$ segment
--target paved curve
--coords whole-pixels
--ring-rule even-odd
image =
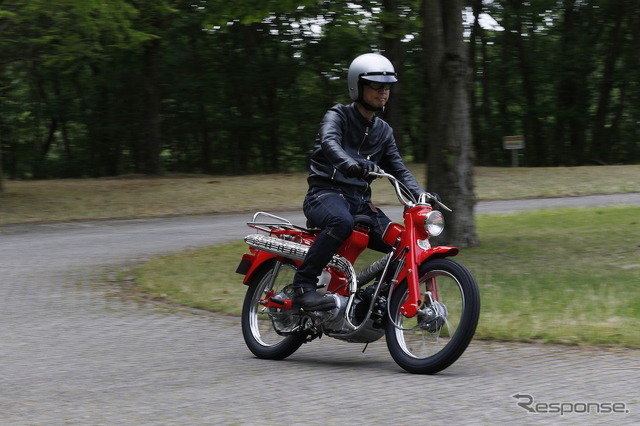
[[[516,423],[543,424],[554,422],[637,424],[640,420],[640,397],[638,393],[640,351],[474,342],[458,362],[436,376],[415,376],[402,372],[388,355],[383,341],[374,343],[362,354],[362,346],[325,338],[304,346],[286,361],[272,362],[255,359],[243,345],[237,318],[162,309],[152,304],[123,300],[112,287],[95,283],[94,277],[110,265],[140,261],[149,256],[237,238],[246,234],[246,216],[221,215],[215,216],[0,227],[0,424],[32,425],[85,424],[89,425],[167,424],[424,424],[428,423],[473,424]],[[529,200],[525,201],[481,203],[478,212],[501,212],[544,207],[559,200]],[[575,204],[640,204],[640,193],[616,201],[579,197],[568,200]],[[561,408],[566,414],[547,413]],[[523,406],[539,409],[532,414]],[[285,214],[298,222],[299,215]]]

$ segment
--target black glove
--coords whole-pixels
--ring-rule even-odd
[[[378,165],[368,160],[360,160],[357,164],[351,165],[346,171],[345,175],[350,178],[365,178],[371,173],[381,173],[382,171]]]

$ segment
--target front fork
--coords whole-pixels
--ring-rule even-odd
[[[410,223],[407,223],[405,239],[404,241],[408,241],[412,245],[406,244],[404,250],[407,263],[404,268],[409,268],[401,272],[406,275],[408,286],[408,295],[407,299],[400,307],[400,313],[404,316],[410,318],[416,315],[422,302],[422,297],[420,289],[419,274],[419,265],[417,257],[417,243],[415,229],[413,225],[413,221],[409,220]],[[412,219],[412,215],[408,215],[406,219]],[[434,281],[433,286],[436,286]]]
[[[408,318],[415,316],[422,305],[424,301],[428,299],[431,303],[439,301],[437,282],[435,276],[428,278],[424,283],[426,288],[423,294],[419,277],[419,264],[414,259],[416,255],[412,254],[413,250],[409,250],[409,264],[411,268],[405,270],[402,274],[406,274],[405,279],[407,279],[408,287],[407,299],[400,307],[400,313],[404,316]]]
[[[424,296],[428,297],[434,302],[439,300],[437,285],[435,277],[429,279],[426,283],[426,295],[421,292],[419,269],[420,265],[433,256],[440,257],[454,256],[458,253],[458,249],[454,247],[444,246],[432,247],[428,249],[422,249],[417,244],[417,235],[412,220],[412,216],[408,215],[406,219],[407,225],[402,252],[405,253],[403,257],[406,262],[397,278],[398,283],[406,278],[408,285],[408,292],[407,299],[400,307],[400,313],[406,317],[410,318],[416,315],[422,304]]]
[[[426,281],[426,289],[427,293],[426,293],[430,299],[431,302],[439,301],[438,292],[435,275]]]

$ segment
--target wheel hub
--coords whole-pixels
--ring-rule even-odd
[[[428,305],[423,305],[423,307],[419,309],[417,314],[418,318],[418,327],[428,331],[428,332],[435,333],[441,330],[446,321],[447,315],[447,310],[445,305],[437,301],[433,301]]]

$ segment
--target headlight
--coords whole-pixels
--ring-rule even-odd
[[[425,215],[424,224],[425,228],[431,236],[438,236],[443,232],[445,224],[443,215],[440,211],[434,210]]]

